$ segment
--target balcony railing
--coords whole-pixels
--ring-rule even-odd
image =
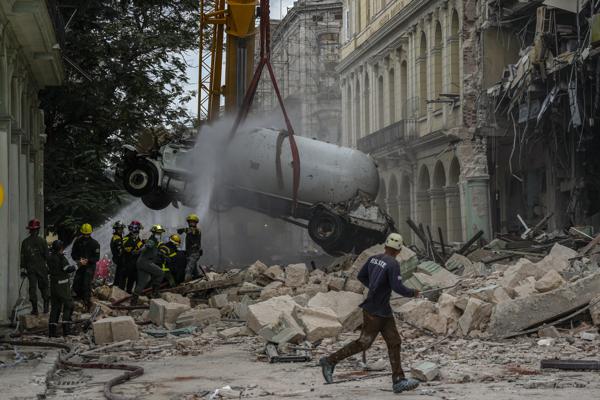
[[[385,127],[365,137],[359,139],[357,145],[358,149],[366,153],[370,153],[391,145],[398,144],[410,140],[416,136],[416,126],[414,120],[401,120]]]

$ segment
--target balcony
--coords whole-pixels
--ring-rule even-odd
[[[367,153],[372,153],[383,148],[400,144],[410,140],[416,137],[416,125],[414,120],[401,120],[385,127],[365,137],[358,139],[357,146],[360,151]]]

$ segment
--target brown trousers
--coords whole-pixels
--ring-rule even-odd
[[[392,379],[394,383],[401,379],[405,378],[401,365],[401,358],[400,354],[401,348],[401,339],[397,329],[394,317],[380,317],[370,314],[363,310],[363,324],[360,337],[355,341],[348,344],[336,352],[327,357],[328,362],[335,364],[353,355],[366,350],[371,346],[379,333],[381,333],[387,345],[390,362],[392,370]]]

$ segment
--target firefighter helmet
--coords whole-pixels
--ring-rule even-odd
[[[186,219],[186,220],[188,223],[191,222],[199,223],[199,219],[198,215],[194,214],[189,214]]]
[[[85,223],[81,226],[80,231],[81,233],[85,235],[89,235],[91,234],[93,230],[91,225],[89,223]]]
[[[170,236],[170,242],[178,246],[181,244],[181,239],[179,235],[178,234],[174,234]]]
[[[36,230],[40,229],[41,225],[41,222],[37,219],[35,218],[30,220],[26,228],[29,230]]]
[[[165,230],[161,225],[157,224],[153,225],[150,231],[155,234],[158,233],[164,233],[165,231]]]

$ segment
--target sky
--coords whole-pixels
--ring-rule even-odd
[[[189,82],[186,86],[186,89],[190,91],[197,91],[198,79],[198,52],[193,52],[186,54],[186,60],[188,65],[187,74],[189,78]],[[280,19],[286,14],[288,6],[290,9],[293,4],[294,0],[271,0],[271,19]],[[186,105],[187,109],[189,110],[191,115],[196,116],[197,112],[198,100],[196,95]]]

